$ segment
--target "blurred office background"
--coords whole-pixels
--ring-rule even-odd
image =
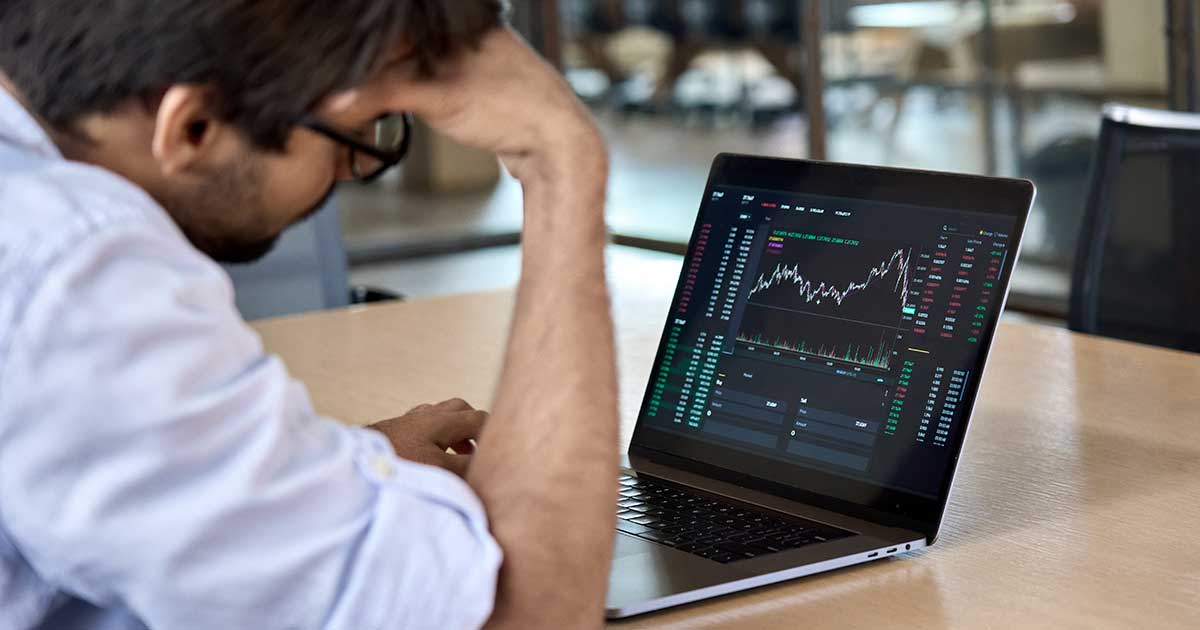
[[[513,0],[513,22],[562,72],[594,112],[611,144],[613,167],[607,216],[615,244],[609,256],[614,272],[673,287],[713,155],[731,151],[1032,178],[1041,192],[1014,285],[1010,309],[1066,322],[1072,271],[1105,102],[1116,102],[1162,109],[1197,110],[1196,0]],[[457,146],[418,126],[414,150],[401,169],[373,185],[343,187],[336,201],[350,282],[413,298],[515,285],[519,266],[520,190],[491,157]],[[250,314],[277,314],[269,305]]]

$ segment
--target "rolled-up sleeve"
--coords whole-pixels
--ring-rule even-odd
[[[265,355],[260,342],[235,311],[228,277],[196,252],[145,227],[106,227],[49,264],[17,324],[7,363],[0,366],[0,518],[15,545],[43,579],[100,607],[123,607],[151,628],[218,628],[371,630],[479,627],[492,612],[501,553],[488,531],[484,509],[469,487],[450,473],[398,459],[382,435],[322,418],[313,409],[304,387],[290,378],[279,359]]]

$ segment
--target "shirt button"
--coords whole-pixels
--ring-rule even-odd
[[[373,458],[370,464],[371,470],[382,478],[391,478],[395,472],[394,468],[390,460],[385,456],[380,455]]]

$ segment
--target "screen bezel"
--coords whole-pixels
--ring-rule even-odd
[[[934,498],[739,452],[703,441],[654,428],[644,421],[652,385],[647,385],[629,448],[629,455],[688,470],[765,492],[852,513],[861,517],[921,531],[932,544],[941,524],[999,318],[1003,310],[1036,189],[1031,181],[905,169],[775,158],[723,153],[715,157],[688,247],[687,257],[693,254],[704,207],[717,187],[755,188],[804,195],[819,195],[999,215],[1013,219],[1014,255],[1005,264],[999,277],[1000,306],[983,330],[978,361],[963,392],[963,426],[949,446],[952,450],[941,488]],[[661,362],[671,316],[667,318],[653,365]],[[790,476],[804,476],[804,484],[780,483]],[[671,305],[678,302],[684,279],[681,275]]]

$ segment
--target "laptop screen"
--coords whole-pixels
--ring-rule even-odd
[[[1004,298],[1007,276],[1017,244],[1019,217],[961,209],[913,205],[884,198],[863,199],[751,187],[714,181],[706,192],[639,420],[639,430],[664,432],[742,455],[742,460],[764,460],[932,499],[939,497],[954,465],[969,411],[968,386],[975,382]]]

